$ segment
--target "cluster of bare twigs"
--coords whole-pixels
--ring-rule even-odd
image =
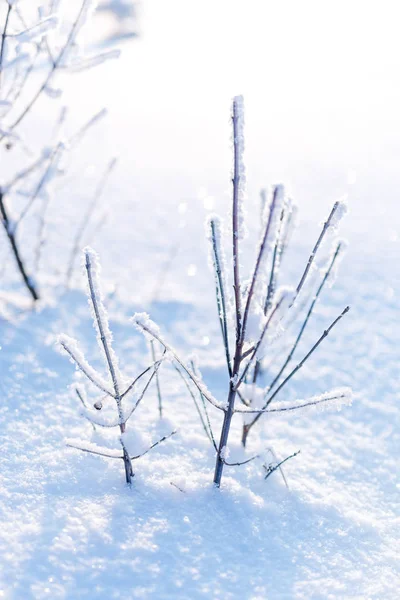
[[[242,96],[233,100],[232,117],[234,154],[232,216],[232,276],[233,298],[231,298],[222,239],[222,226],[219,217],[213,216],[208,220],[207,229],[215,278],[218,314],[225,354],[228,377],[228,395],[225,403],[216,400],[203,383],[193,364],[189,367],[160,335],[158,327],[144,314],[135,314],[134,321],[140,330],[158,342],[171,356],[193,399],[203,427],[216,452],[214,482],[219,488],[224,466],[244,464],[259,457],[254,456],[240,463],[227,463],[229,434],[233,415],[240,412],[244,418],[242,442],[245,446],[250,431],[264,414],[291,411],[327,403],[343,404],[349,401],[352,393],[349,389],[339,389],[292,404],[281,403],[274,408],[271,404],[349,310],[348,306],[334,319],[299,362],[288,370],[322,291],[331,276],[344,245],[340,242],[336,244],[295,338],[276,373],[267,384],[263,383],[268,372],[265,362],[269,347],[273,345],[281,330],[287,329],[295,314],[302,310],[305,304],[302,294],[315,266],[317,253],[331,232],[336,232],[338,224],[346,209],[342,202],[335,203],[310,254],[297,286],[292,290],[278,287],[280,266],[288,245],[294,217],[294,206],[281,185],[275,186],[269,199],[262,193],[263,205],[262,229],[254,266],[249,282],[246,286],[241,270],[240,243],[244,228],[243,208],[245,179],[245,170],[243,158],[244,142],[244,114]],[[223,412],[223,422],[218,443],[211,428],[206,402]],[[266,467],[266,478],[288,460],[299,453],[295,453]],[[200,402],[195,396],[185,375],[197,389]],[[241,404],[237,407],[237,398]]]
[[[90,410],[81,390],[77,387],[76,392],[84,408],[83,416],[92,424],[93,428],[116,428],[120,430],[119,443],[122,450],[116,451],[79,441],[69,441],[68,445],[83,451],[110,458],[120,458],[124,463],[126,482],[130,484],[134,475],[132,465],[132,461],[144,456],[153,448],[173,435],[175,431],[157,441],[145,451],[137,455],[131,455],[125,436],[128,422],[142,401],[154,377],[156,377],[160,366],[165,357],[165,351],[161,358],[148,367],[128,384],[120,372],[117,358],[112,347],[112,337],[100,289],[99,276],[99,265],[97,256],[90,248],[86,248],[84,252],[88,286],[88,294],[92,309],[94,324],[98,334],[98,340],[100,348],[105,357],[108,373],[108,380],[103,379],[102,375],[89,364],[80,350],[76,341],[65,335],[59,336],[59,344],[66,353],[91,384],[101,391],[102,395],[93,403],[94,410]],[[115,402],[116,418],[109,420],[102,418],[99,412],[109,397]],[[140,380],[147,374],[148,378],[140,393],[137,390]],[[130,407],[125,408],[128,402]]]
[[[0,211],[1,223],[9,242],[10,260],[14,261],[25,287],[34,302],[41,296],[38,279],[46,236],[46,225],[54,181],[64,175],[63,162],[82,140],[86,134],[106,113],[104,109],[93,116],[66,140],[61,134],[67,115],[67,108],[63,106],[54,127],[53,138],[49,145],[41,138],[39,150],[32,150],[24,140],[23,133],[29,117],[33,120],[35,108],[41,97],[59,98],[63,90],[55,86],[61,74],[91,68],[119,54],[117,50],[112,50],[92,56],[81,56],[78,51],[78,37],[90,14],[92,1],[86,0],[73,4],[72,8],[76,7],[76,14],[71,17],[71,3],[48,0],[40,8],[34,3],[20,4],[19,0],[4,0],[0,9],[4,15],[0,49],[0,151],[5,154],[14,151],[21,166],[13,175],[5,167],[0,184]],[[113,161],[107,170],[76,232],[67,266],[66,283],[70,282],[77,252],[89,221],[93,216],[107,178],[115,161]],[[23,227],[30,216],[29,227],[36,232],[34,236],[24,234]]]

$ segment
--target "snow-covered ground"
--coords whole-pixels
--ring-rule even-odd
[[[48,238],[58,249],[46,258],[57,269],[72,240],[69,226],[79,215],[111,154],[120,159],[107,188],[108,221],[90,243],[101,255],[106,302],[121,368],[131,378],[150,362],[148,346],[129,321],[134,312],[145,310],[160,324],[164,336],[186,357],[196,351],[204,379],[218,400],[226,399],[226,378],[215,303],[213,277],[208,268],[203,219],[211,210],[227,216],[230,206],[231,141],[229,114],[231,96],[245,94],[250,233],[243,262],[251,263],[252,240],[258,229],[258,193],[261,186],[281,180],[288,183],[300,209],[301,222],[285,269],[294,284],[332,202],[348,192],[349,211],[342,232],[351,244],[333,289],[326,289],[297,355],[300,359],[327,325],[349,303],[352,309],[286,390],[289,398],[304,398],[337,386],[353,387],[354,404],[340,411],[308,411],[264,418],[253,430],[246,453],[239,447],[241,418],[235,419],[230,440],[231,458],[241,460],[271,446],[280,458],[300,449],[302,453],[285,464],[288,489],[277,471],[265,482],[262,460],[226,470],[220,491],[211,486],[215,457],[184,385],[171,367],[161,367],[161,381],[165,417],[159,420],[155,385],[134,416],[136,453],[176,428],[177,434],[134,463],[135,477],[131,490],[125,486],[122,463],[65,448],[65,438],[100,439],[79,413],[81,407],[71,387],[75,368],[54,348],[61,331],[78,339],[95,366],[102,366],[84,290],[84,275],[77,269],[74,289],[64,293],[60,284],[36,311],[20,313],[15,309],[17,287],[8,270],[1,281],[7,317],[0,320],[0,523],[0,599],[212,598],[225,599],[397,599],[399,583],[399,395],[398,242],[399,220],[399,59],[395,3],[338,2],[329,10],[319,2],[195,2],[147,0],[140,11],[139,38],[126,46],[119,61],[71,78],[66,96],[77,124],[105,103],[111,112],[97,134],[88,138],[73,161],[67,185],[60,189]],[[50,100],[45,100],[37,107],[31,137],[46,126]],[[212,422],[217,432],[221,416],[212,412]]]

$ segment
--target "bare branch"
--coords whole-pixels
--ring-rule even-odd
[[[159,440],[151,445],[147,450],[140,454],[135,456],[129,457],[132,459],[130,460],[135,460],[145,455],[151,450],[158,445],[171,437],[177,433],[176,429],[169,434],[163,437]]]
[[[232,377],[232,370],[229,346],[229,340],[227,324],[227,316],[224,283],[222,274],[221,263],[221,257],[219,256],[217,238],[216,224],[215,219],[210,219],[209,225],[210,227],[210,235],[212,247],[214,272],[215,272],[216,286],[216,294],[218,314],[225,351],[226,360],[229,376]],[[221,235],[220,230],[218,235]]]
[[[136,402],[125,418],[125,423],[127,422],[137,408],[140,403],[142,400],[150,384],[157,372],[163,360],[159,360],[158,362],[154,364],[154,369],[143,390]],[[165,350],[163,355],[164,356],[165,354]]]
[[[260,245],[248,293],[244,313],[241,334],[242,343],[244,342],[245,338],[247,322],[254,291],[257,280],[262,259],[266,250],[267,243],[277,203],[278,197],[281,192],[281,186],[275,186],[271,205],[263,236]]]
[[[162,403],[162,399],[160,386],[158,370],[157,370],[155,375],[156,379],[156,384],[158,400],[159,416],[161,419],[163,415]],[[156,358],[154,344],[154,340],[151,340],[150,342],[152,357],[152,359],[154,363],[156,362]]]
[[[198,414],[202,425],[205,432],[209,440],[214,446],[216,451],[218,449],[205,422],[203,416],[201,412],[195,396],[192,391],[186,379],[178,367],[174,365],[175,370],[179,375],[184,383],[193,401]]]
[[[118,459],[123,459],[123,456],[118,456],[111,454],[106,454],[108,453],[98,451],[88,448],[81,447],[72,443],[69,442],[66,444],[68,448],[69,447],[85,452],[92,454],[98,455],[109,458]]]
[[[267,471],[265,476],[264,478],[265,480],[274,472],[278,469],[282,468],[281,467],[285,462],[298,455],[301,451],[300,450],[288,456],[276,465],[275,466],[269,465],[268,467],[264,466],[265,470]],[[288,487],[287,484],[286,479],[284,478],[286,486]],[[283,478],[283,472],[281,471]]]
[[[3,194],[0,188],[0,208],[1,220],[10,243],[11,249],[14,255],[18,269],[25,285],[32,297],[34,302],[39,299],[39,294],[32,278],[28,273],[24,262],[21,256],[17,242],[15,233],[15,229],[9,218],[5,203]]]
[[[287,357],[276,376],[274,378],[268,388],[269,393],[275,386],[291,360],[295,352],[305,330],[314,308],[325,284],[329,277],[341,249],[341,243],[339,243],[334,254],[331,262],[324,276],[311,304],[307,314],[294,343]]]
[[[228,462],[224,459],[222,459],[224,465],[229,466],[240,466],[248,463],[251,462],[256,459],[259,458],[260,455],[256,455],[246,460],[241,462],[231,463]]]
[[[324,237],[340,205],[339,201],[335,202],[326,222],[324,224],[322,230],[312,251],[310,255],[305,269],[297,286],[296,291],[296,297],[300,293],[316,255]]]
[[[151,366],[149,366],[136,377],[128,387],[121,395],[121,400],[133,389],[136,384],[140,379],[143,376],[153,367]]]
[[[70,357],[74,361],[76,365],[93,384],[110,397],[114,398],[114,394],[104,386],[96,376],[97,374],[95,370],[87,361],[83,356],[77,356],[76,352],[68,345],[64,338],[60,338],[59,342],[62,347]]]
[[[147,327],[145,323],[142,322],[134,316],[133,319],[135,323],[141,330],[146,332],[160,343],[166,350],[170,352],[176,361],[182,368],[190,378],[198,389],[203,395],[208,402],[220,410],[225,411],[225,405],[217,402],[211,395],[202,383],[198,379],[190,370],[179,357],[173,348],[164,341],[159,334],[152,330]]]

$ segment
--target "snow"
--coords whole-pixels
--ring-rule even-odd
[[[396,36],[398,21],[386,6],[373,11],[364,3],[338,2],[327,23],[321,3],[292,3],[290,19],[287,4],[222,2],[168,3],[151,0],[144,5],[143,36],[124,50],[120,60],[83,73],[67,92],[66,102],[79,108],[72,131],[104,104],[110,104],[109,121],[104,120],[72,159],[65,187],[58,186],[49,219],[48,250],[42,257],[50,275],[37,278],[49,298],[32,311],[12,267],[1,268],[0,322],[0,596],[14,600],[144,598],[197,600],[203,598],[397,600],[399,574],[399,429],[398,340],[400,336],[398,254],[399,237],[398,98]],[[251,272],[259,224],[258,190],[271,181],[290,181],[302,219],[283,263],[282,281],[296,283],[334,199],[345,191],[349,171],[358,173],[349,195],[350,211],[342,226],[350,245],[331,289],[325,288],[297,354],[300,358],[347,302],[353,309],[270,408],[294,405],[333,388],[353,387],[353,403],[337,411],[329,404],[263,416],[252,432],[246,452],[239,445],[243,415],[234,415],[228,449],[231,463],[259,454],[260,458],[240,467],[226,467],[220,491],[211,486],[216,453],[204,433],[185,386],[171,367],[163,363],[160,379],[165,417],[160,420],[155,382],[133,416],[126,436],[136,455],[175,429],[178,433],[132,464],[136,475],[130,489],[124,485],[123,462],[66,447],[67,440],[120,456],[121,448],[114,430],[93,430],[71,385],[76,379],[75,366],[55,351],[55,341],[61,330],[78,341],[97,373],[103,368],[84,291],[85,277],[77,268],[72,289],[64,290],[59,271],[72,246],[75,228],[111,155],[121,157],[106,195],[110,218],[101,232],[89,227],[82,245],[90,242],[102,258],[101,282],[121,369],[131,380],[149,364],[148,343],[128,322],[134,311],[150,313],[187,366],[191,351],[196,352],[204,384],[218,403],[226,400],[226,368],[215,306],[214,282],[207,266],[203,197],[214,196],[214,209],[226,219],[230,209],[230,97],[243,88],[246,102],[246,135],[249,237],[242,244],[243,269]],[[59,101],[44,98],[23,138],[36,141],[48,127],[48,117]],[[301,453],[282,466],[289,490],[277,470],[266,481],[263,464],[277,463],[267,448],[272,448],[279,461],[301,449]],[[8,181],[18,169],[13,153],[5,153],[1,176]],[[208,406],[214,434],[219,434],[223,413]],[[283,335],[272,349],[270,376],[276,374],[275,352],[288,341]],[[114,401],[108,397],[101,411],[86,409],[102,420]],[[90,408],[102,393],[88,385],[87,404]],[[316,276],[325,264],[332,239],[317,262]],[[6,235],[0,241],[1,263],[9,256]],[[194,277],[186,276],[189,264],[198,267]],[[186,214],[179,213],[179,203],[187,202]],[[171,263],[171,248],[178,247]]]

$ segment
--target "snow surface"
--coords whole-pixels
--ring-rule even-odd
[[[374,11],[363,3],[338,2],[327,26],[321,2],[291,3],[290,20],[286,3],[251,2],[245,16],[238,2],[167,3],[149,0],[143,14],[143,38],[128,47],[120,60],[73,77],[66,101],[79,106],[76,126],[81,126],[93,111],[109,103],[110,117],[99,134],[88,140],[69,164],[68,184],[53,193],[60,199],[50,221],[48,244],[57,245],[43,257],[54,271],[41,283],[51,291],[49,302],[29,312],[15,275],[2,269],[0,308],[0,597],[13,600],[146,598],[173,599],[397,599],[399,583],[399,402],[398,233],[400,225],[397,192],[400,188],[398,156],[400,86],[392,78],[398,70],[397,20],[386,5]],[[101,230],[90,227],[85,240],[101,255],[104,298],[121,370],[131,378],[152,362],[145,338],[128,323],[132,313],[147,311],[182,358],[196,351],[204,382],[218,401],[226,401],[226,374],[215,301],[213,276],[208,267],[204,223],[207,210],[228,216],[231,162],[229,104],[239,85],[245,96],[249,235],[243,246],[243,262],[249,271],[254,263],[253,248],[259,229],[258,190],[272,181],[289,181],[302,221],[285,265],[295,284],[332,202],[349,188],[349,213],[343,228],[351,244],[332,289],[325,289],[297,355],[299,359],[347,302],[353,307],[280,399],[285,402],[321,394],[333,387],[353,387],[353,405],[334,411],[294,411],[261,418],[251,433],[246,453],[239,445],[242,415],[235,416],[228,450],[230,463],[261,453],[262,457],[241,467],[226,467],[220,491],[211,486],[215,454],[203,430],[186,389],[174,370],[163,363],[160,372],[165,418],[159,421],[155,382],[130,421],[135,455],[176,428],[178,433],[132,464],[136,476],[131,490],[125,486],[122,461],[96,456],[66,447],[66,439],[83,440],[114,452],[116,447],[81,417],[82,406],[69,386],[77,381],[74,366],[56,351],[56,338],[62,331],[79,340],[94,369],[103,368],[87,304],[84,275],[77,269],[72,290],[66,292],[60,282],[60,265],[69,254],[75,231],[67,227],[79,219],[111,154],[120,155],[106,199],[110,216]],[[28,135],[47,134],[54,99],[43,99]],[[265,481],[265,468],[272,462],[270,446],[280,460],[298,450],[302,452],[283,466],[289,490],[277,470]],[[209,407],[214,433],[221,424],[221,412]],[[370,43],[379,30],[386,31],[378,46]],[[1,257],[6,257],[6,240],[1,239]],[[269,81],[260,89],[260,75]]]

